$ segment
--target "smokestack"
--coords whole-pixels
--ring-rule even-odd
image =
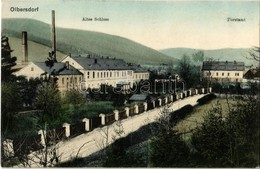
[[[28,48],[27,37],[27,33],[28,32],[24,31],[22,33],[22,41],[23,51],[23,55],[22,64],[28,64]]]
[[[52,50],[54,54],[53,55],[55,62],[56,60],[56,38],[55,23],[55,12],[56,11],[52,10],[52,23],[51,32],[52,46]]]

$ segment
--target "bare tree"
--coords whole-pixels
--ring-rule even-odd
[[[254,46],[256,47],[254,47],[251,49],[249,51],[250,56],[248,57],[247,58],[247,59],[254,60],[259,62],[260,60],[260,47]]]

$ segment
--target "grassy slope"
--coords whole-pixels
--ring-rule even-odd
[[[242,61],[246,63],[246,65],[250,65],[254,63],[255,63],[255,61],[247,59],[246,57],[249,57],[249,52],[248,54],[249,49],[247,48],[240,48],[236,49],[230,48],[224,48],[226,49],[207,50],[201,50],[204,51],[205,57],[209,58],[213,58],[215,60],[219,60],[224,61],[228,60],[229,61],[234,61],[234,60],[238,61]],[[185,54],[191,56],[192,56],[192,54],[200,50],[197,49],[185,48],[172,48],[168,49],[164,49],[159,51],[169,56],[179,59]]]
[[[228,113],[228,107],[227,100],[225,99],[215,99],[204,105],[198,106],[193,110],[192,114],[189,115],[184,119],[178,122],[174,129],[178,130],[180,132],[186,132],[190,131],[194,129],[202,123],[204,118],[209,112],[214,107],[215,107],[218,102],[221,106],[224,113]],[[237,102],[234,100],[229,99],[229,104],[230,102],[231,107]],[[223,114],[226,115],[228,114]]]
[[[67,54],[70,53],[77,54],[94,53],[99,55],[108,56],[124,59],[128,62],[132,62],[140,64],[154,64],[163,63],[176,62],[176,59],[165,55],[153,49],[147,47],[135,42],[121,37],[97,32],[78,30],[72,29],[56,28],[57,40],[57,49],[63,53]],[[28,19],[2,19],[2,33],[14,37],[21,38],[21,31],[28,31],[28,39],[35,42],[48,46],[50,46],[50,25],[36,20]]]
[[[48,47],[41,44],[36,43],[31,41],[28,41],[28,57],[29,61],[45,61],[48,56],[48,52],[51,51],[51,48]],[[10,36],[9,41],[11,48],[11,49],[15,50],[12,52],[12,56],[16,56],[17,58],[17,63],[20,63],[22,59],[23,55],[23,49],[21,43],[21,39],[15,38]],[[65,54],[61,53],[62,52],[57,52],[57,59],[60,60],[64,57],[65,57]]]

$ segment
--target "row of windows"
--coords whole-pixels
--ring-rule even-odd
[[[148,78],[148,74],[136,74],[135,77],[137,79],[141,79]]]
[[[63,86],[65,83],[65,79],[68,84],[68,82],[71,83],[77,83],[81,81],[81,77],[66,77],[68,78],[62,77],[62,80],[61,78]]]
[[[104,72],[92,72],[92,78],[106,78],[117,77],[121,76],[122,77],[126,77],[128,74],[128,76],[132,76],[132,71],[126,71],[118,72],[120,71],[115,72],[115,71],[113,72],[109,71],[111,72],[106,71]],[[87,72],[87,78],[89,79],[91,75],[91,72]]]
[[[223,73],[218,73],[217,71],[216,76],[226,76],[224,75],[229,76],[230,76],[230,73],[226,73],[226,75],[223,71]],[[207,74],[208,76],[212,75],[212,73],[208,72]],[[235,76],[239,76],[239,73],[235,73]]]

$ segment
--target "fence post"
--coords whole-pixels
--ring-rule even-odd
[[[7,139],[3,141],[3,143],[2,147],[3,153],[6,157],[10,157],[14,156],[13,141],[14,140]]]
[[[181,91],[180,95],[180,99],[184,98],[183,97],[183,93]]]
[[[156,101],[152,100],[153,108],[155,108],[155,102]]]
[[[176,100],[180,99],[179,98],[179,95],[176,93],[175,92]]]
[[[163,106],[162,105],[162,99],[159,98],[158,100],[159,102],[159,107]]]
[[[89,131],[90,130],[90,126],[89,119],[87,118],[85,118],[81,121],[84,122],[85,122],[85,131]]]
[[[63,127],[65,127],[65,136],[68,137],[70,136],[70,124],[66,123],[65,124],[64,122]]]
[[[189,92],[189,96],[192,96],[192,90],[190,88]]]
[[[139,112],[138,105],[136,103],[134,106],[135,110],[135,114],[138,114]]]
[[[212,87],[209,87],[209,93],[213,92],[212,91]]]
[[[99,117],[101,117],[101,124],[104,125],[105,125],[105,114],[100,114]]]
[[[119,111],[118,110],[114,110],[113,112],[115,116],[115,119],[116,121],[119,120]]]
[[[144,107],[144,111],[147,111],[147,102],[145,102],[143,103]]]
[[[200,89],[202,90],[202,94],[204,94],[205,93],[205,89],[204,88]]]
[[[129,117],[129,107],[125,107],[126,118],[127,117]]]
[[[46,131],[44,130],[40,130],[39,129],[38,134],[41,135],[41,142],[40,140],[41,145],[45,147],[46,145],[46,141],[45,143],[46,139],[45,141],[46,135]]]
[[[197,96],[198,92],[198,89],[195,89],[195,93]]]
[[[165,100],[165,106],[168,102],[168,100],[167,95],[164,100]]]

